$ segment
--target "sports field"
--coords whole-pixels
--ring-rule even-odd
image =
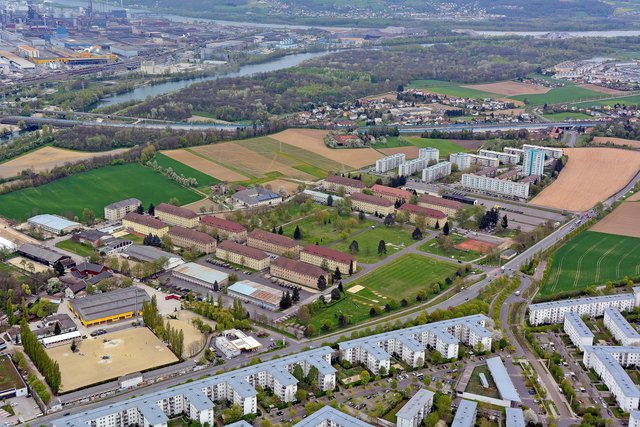
[[[342,313],[348,316],[351,320],[350,325],[354,325],[370,318],[369,313],[372,307],[382,308],[392,300],[399,302],[405,298],[409,305],[417,303],[415,297],[419,291],[425,291],[429,298],[435,296],[432,292],[434,283],[443,282],[460,267],[456,264],[444,262],[416,254],[406,254],[373,271],[350,283],[346,290],[346,297],[337,303],[331,304],[314,315],[310,322],[319,332],[324,322],[328,320],[337,326],[336,319]]]
[[[607,282],[633,276],[640,275],[640,238],[586,231],[580,234],[566,243],[554,254],[547,278],[540,291],[541,296],[551,295],[558,292],[579,290],[594,284],[603,284]]]
[[[145,207],[152,202],[157,205],[161,202],[167,202],[173,197],[177,197],[181,204],[187,204],[203,198],[196,193],[139,164],[126,164],[124,165],[104,167],[61,179],[39,187],[26,189],[0,196],[0,215],[15,220],[24,220],[39,213],[61,214],[70,213],[81,218],[83,209],[88,207],[100,218],[103,214],[104,206],[113,202],[134,197],[140,199]]]
[[[128,329],[79,341],[78,346],[78,351],[74,353],[70,350],[70,345],[64,345],[47,349],[47,354],[59,363],[62,377],[61,392],[67,392],[110,379],[116,379],[121,376],[176,362],[177,358],[149,329],[140,327]]]

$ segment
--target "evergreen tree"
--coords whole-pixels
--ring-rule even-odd
[[[333,275],[333,280],[334,282],[338,281],[342,279],[342,276],[340,270],[338,266],[337,265],[335,271]]]
[[[155,214],[155,207],[153,203],[150,203],[149,208],[148,206],[148,211],[149,215],[154,216]]]
[[[508,219],[506,214],[505,214],[502,219],[501,225],[503,229],[507,229],[508,227]]]
[[[336,301],[340,299],[341,294],[339,290],[340,289],[334,288],[331,292],[331,297],[333,301]]]
[[[332,195],[329,195],[327,199],[327,206],[331,207],[332,205],[333,207],[333,203],[334,201]]]
[[[136,210],[137,213],[142,215],[143,213],[144,215],[144,207],[143,209],[142,205],[138,205],[137,209]]]
[[[344,290],[342,282],[339,282],[338,286],[338,290],[343,293],[344,293]]]
[[[437,230],[440,229],[440,224],[438,220],[437,220],[434,228]]]
[[[293,291],[292,296],[292,300],[293,302],[297,302],[300,301],[300,297],[299,288],[294,288]]]
[[[415,240],[421,240],[423,239],[423,235],[420,229],[421,228],[416,227],[412,233],[412,239]]]
[[[295,229],[293,234],[293,238],[296,240],[300,240],[302,238],[302,234],[300,229],[298,225],[297,225]]]
[[[446,221],[444,226],[442,230],[444,235],[446,236],[449,235],[450,232],[449,225],[448,221]]]
[[[359,251],[359,245],[357,241],[355,240],[354,240],[350,243],[349,248],[349,250],[351,254],[357,254]]]
[[[379,242],[378,249],[378,255],[381,256],[386,254],[387,253],[386,244],[384,240],[380,240]]]
[[[277,234],[277,231],[275,225],[274,225],[271,231],[273,234]]]
[[[394,215],[390,213],[389,215],[388,213],[383,222],[385,226],[390,226],[394,225],[395,221],[395,219]]]
[[[281,235],[283,235],[283,229],[281,225],[278,230],[278,234]]]
[[[57,261],[54,265],[54,269],[57,275],[60,276],[64,275],[65,271],[65,267],[63,266],[61,262]]]
[[[354,273],[354,265],[353,261],[354,260],[350,261],[350,264],[348,273],[349,275],[353,275]]]
[[[60,323],[56,321],[54,328],[54,335],[59,335],[61,334],[61,330]]]
[[[220,291],[219,290],[219,285],[217,280],[216,280],[213,285],[213,290],[216,292]]]
[[[318,289],[322,291],[326,289],[327,285],[325,276],[324,275],[320,275],[322,276],[319,276],[317,284]]]

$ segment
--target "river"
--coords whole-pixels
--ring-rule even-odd
[[[327,54],[331,52],[322,51],[324,52],[315,52],[294,54],[280,57],[264,63],[241,66],[238,70],[213,76],[201,77],[167,82],[154,85],[139,87],[127,92],[110,97],[101,100],[92,107],[93,109],[130,101],[140,101],[144,100],[148,97],[153,97],[177,91],[196,83],[228,77],[243,77],[265,72],[275,71],[296,66],[306,60],[316,58]]]

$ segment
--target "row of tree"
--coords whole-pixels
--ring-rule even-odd
[[[143,320],[148,327],[159,337],[163,340],[167,342],[169,346],[176,355],[181,359],[184,349],[184,332],[180,329],[175,328],[171,326],[168,320],[164,322],[162,317],[158,310],[155,294],[150,301],[144,301],[142,308],[142,312]]]
[[[58,362],[50,358],[45,349],[36,336],[29,328],[26,318],[24,316],[21,325],[21,339],[24,350],[36,367],[44,377],[54,394],[58,394],[61,384],[61,374]]]

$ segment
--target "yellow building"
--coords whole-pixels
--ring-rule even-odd
[[[215,255],[217,258],[233,264],[240,265],[258,271],[264,270],[269,267],[270,261],[269,255],[258,249],[246,246],[229,240],[225,240],[218,245]]]
[[[194,212],[188,209],[163,203],[160,203],[155,209],[154,216],[170,225],[179,226],[187,228],[195,228],[199,223],[199,216]]]
[[[409,221],[415,223],[417,218],[421,216],[424,217],[427,226],[433,228],[437,225],[442,228],[447,220],[447,216],[442,212],[438,210],[423,207],[416,205],[405,203],[397,210],[400,211],[407,212],[409,215]]]
[[[394,212],[394,202],[382,197],[360,193],[353,193],[351,196],[351,205],[353,210],[371,214],[383,215],[385,216]]]
[[[194,249],[199,252],[209,254],[215,251],[217,243],[216,239],[205,233],[190,229],[178,226],[175,226],[169,231],[168,236],[170,237],[173,244],[182,248],[189,249]]]
[[[247,229],[240,224],[235,222],[213,216],[203,216],[200,223],[206,230],[216,230],[219,237],[223,240],[232,240],[236,242],[243,243],[247,240]]]
[[[454,200],[444,199],[443,198],[425,194],[420,199],[418,202],[418,206],[432,209],[440,211],[447,215],[447,217],[454,217],[458,211],[464,208],[463,204]]]
[[[280,255],[286,254],[292,257],[298,257],[300,249],[299,246],[295,240],[285,236],[258,229],[256,229],[247,235],[247,246],[253,247],[269,253]]]
[[[134,212],[130,212],[124,217],[122,222],[125,230],[143,235],[155,235],[161,238],[169,232],[169,226],[162,221],[147,215],[142,215]]]
[[[357,267],[357,262],[355,258],[350,255],[325,247],[317,245],[307,245],[300,253],[300,261],[320,267],[326,262],[327,268],[330,272],[334,272],[338,267],[342,275],[349,275],[350,271],[355,272]]]
[[[150,301],[150,297],[143,289],[136,287],[130,287],[94,295],[89,295],[83,298],[72,299],[68,301],[68,306],[71,312],[75,314],[82,324],[87,327],[133,318],[137,314],[142,315],[142,306],[145,301]]]
[[[317,289],[318,278],[323,275],[327,284],[329,283],[328,273],[323,270],[320,267],[297,260],[293,260],[285,257],[279,257],[271,263],[270,270],[271,275],[285,280],[291,282],[303,285],[312,288]]]

